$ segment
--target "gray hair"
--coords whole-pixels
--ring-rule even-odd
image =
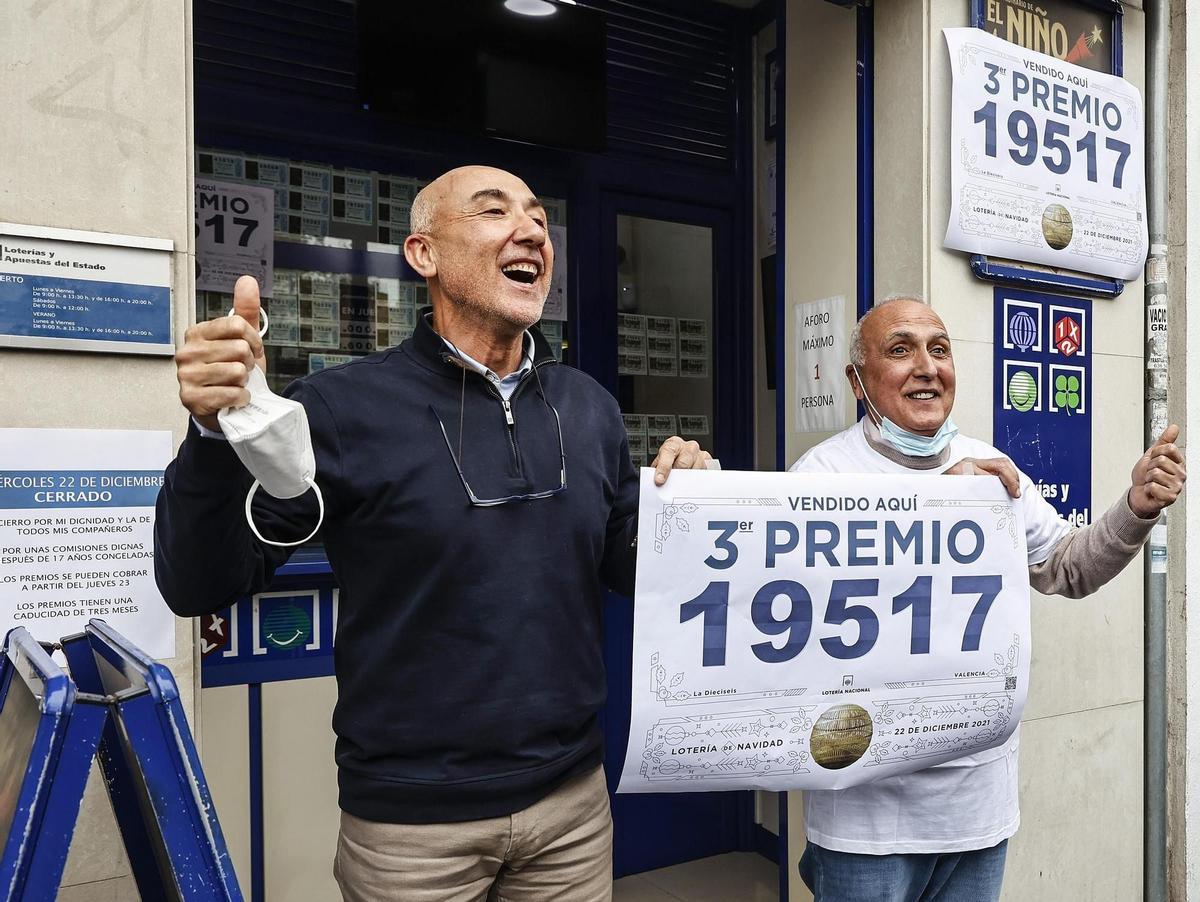
[[[865,352],[862,342],[862,330],[864,322],[873,312],[884,305],[898,301],[912,301],[928,305],[927,301],[918,293],[912,292],[899,292],[890,294],[880,300],[858,320],[852,331],[850,342],[850,361],[856,366],[861,367],[865,365]]]
[[[429,191],[430,185],[426,185],[415,196],[410,209],[409,218],[409,229],[411,234],[428,234],[432,229],[434,222],[434,205],[433,193]]]

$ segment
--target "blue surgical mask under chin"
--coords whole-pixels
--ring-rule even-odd
[[[879,428],[881,439],[896,450],[910,457],[931,457],[937,455],[949,445],[959,431],[949,415],[933,436],[926,436],[913,433],[900,427],[888,418],[881,415],[867,394],[861,377],[855,365],[854,370],[868,405],[880,422]]]
[[[949,415],[934,436],[925,436],[912,433],[898,426],[888,418],[881,418],[880,431],[881,438],[888,444],[905,455],[916,457],[931,457],[938,454],[949,445],[959,430]]]

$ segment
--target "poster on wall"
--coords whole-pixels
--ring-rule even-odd
[[[994,289],[995,331],[993,425],[993,443],[1032,479],[1036,488],[1071,525],[1084,526],[1092,521],[1091,498],[1091,396],[1092,318],[1090,301],[1002,288]]]
[[[0,346],[142,354],[172,354],[171,315],[171,260],[173,245],[170,240],[0,222]]]
[[[239,275],[248,274],[256,277],[264,297],[273,289],[273,272],[275,193],[273,188],[201,179],[197,179],[195,185],[196,260],[197,290],[230,292]]]
[[[52,641],[82,630],[90,618],[101,618],[157,660],[175,657],[174,617],[159,594],[154,577],[153,529],[156,498],[173,451],[170,431],[97,430],[0,428],[0,636],[15,626],[24,626],[39,641]]]
[[[1025,539],[1009,497],[994,478],[678,471],[663,487],[653,485],[653,470],[642,470],[632,664],[631,726],[620,792],[653,792],[752,789],[841,788],[915,770],[1002,744],[1017,726],[1028,683],[1030,611]]]
[[[812,302],[798,304],[794,307],[795,325],[795,432],[832,432],[844,428],[845,393],[848,387],[843,371],[850,358],[845,333],[845,300],[843,296],[835,296]]]
[[[1144,167],[1144,120],[1141,93],[1129,82],[1031,51],[975,28],[945,28],[953,79],[951,119],[951,198],[945,245],[950,248],[1128,280],[1140,276],[1148,249]]]

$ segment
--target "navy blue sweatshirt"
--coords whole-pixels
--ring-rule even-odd
[[[515,390],[508,409],[483,375],[461,368],[422,315],[415,335],[398,347],[297,380],[285,392],[307,408],[326,513],[321,538],[341,591],[335,650],[339,696],[334,715],[341,808],[367,820],[402,823],[448,822],[504,815],[522,809],[602,760],[597,715],[607,691],[601,651],[602,585],[632,595],[638,486],[617,404],[590,376],[556,363],[543,338],[535,332],[535,367]],[[212,612],[266,586],[288,553],[255,540],[241,511],[251,478],[226,442],[201,437],[192,426],[165,478],[157,503],[155,567],[158,585],[170,608],[183,617]],[[279,539],[300,538],[316,520],[311,498],[281,503],[259,493],[255,519],[264,535]],[[461,438],[461,474],[479,499],[543,492],[560,484],[559,432],[549,402],[561,417],[567,489],[551,497],[487,507],[472,506],[455,464]]]

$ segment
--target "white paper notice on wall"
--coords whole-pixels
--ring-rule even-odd
[[[795,306],[795,432],[830,432],[844,429],[844,399],[847,386],[843,370],[849,359],[844,320],[845,296],[835,296]]]
[[[151,656],[159,660],[175,657],[174,620],[155,584],[153,538],[155,502],[171,454],[172,442],[170,431],[47,429],[0,429],[0,636],[15,626],[23,626],[39,641],[52,641],[81,631],[91,617],[102,619]]]

